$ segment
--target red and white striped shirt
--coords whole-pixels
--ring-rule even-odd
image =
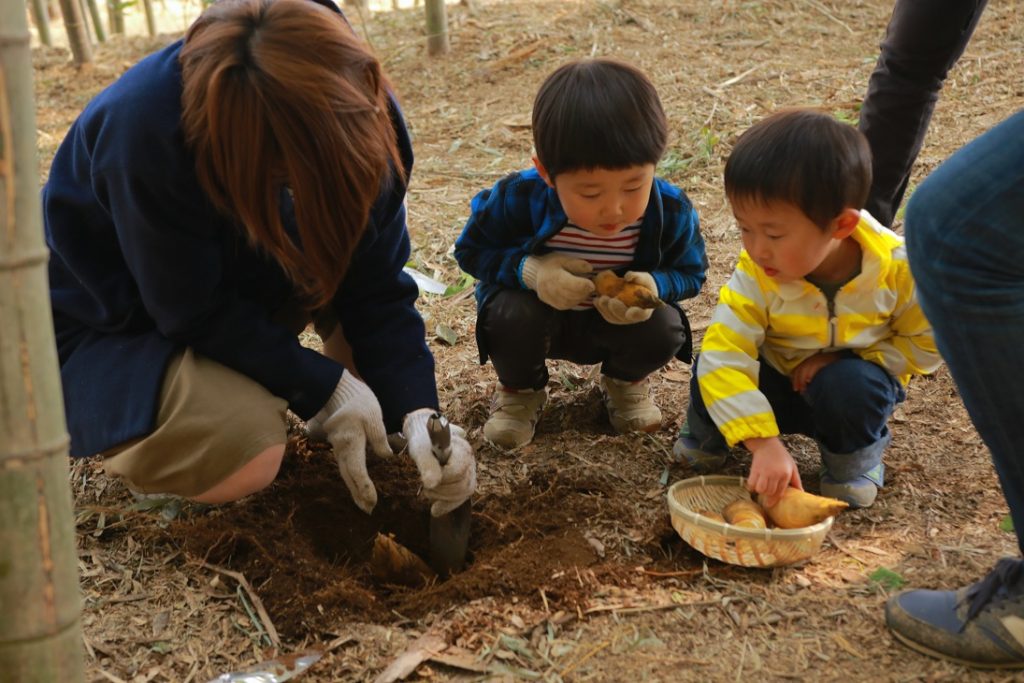
[[[547,241],[546,246],[558,253],[584,260],[591,264],[595,272],[611,269],[615,269],[632,264],[640,234],[641,220],[626,227],[616,234],[608,236],[600,236],[569,223]],[[571,310],[583,310],[593,307],[589,299]]]

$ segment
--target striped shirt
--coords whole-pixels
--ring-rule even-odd
[[[547,241],[545,245],[555,252],[586,261],[592,266],[595,272],[611,269],[617,269],[632,264],[640,234],[641,222],[639,221],[613,235],[601,236],[569,223]],[[585,310],[593,307],[593,303],[588,299],[571,310]]]

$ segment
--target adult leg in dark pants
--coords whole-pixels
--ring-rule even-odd
[[[989,450],[1014,522],[1019,548],[1024,549],[1024,394],[1019,378],[1024,377],[1024,182],[1024,112],[1019,112],[954,154],[927,178],[908,203],[906,224],[908,253],[922,309],[932,324],[939,351],[945,359],[970,417]],[[1018,558],[1004,558],[980,583],[954,591],[913,590],[897,595],[886,604],[887,623],[899,640],[925,653],[977,666],[1024,668],[1024,563]]]
[[[884,225],[891,226],[906,189],[913,164],[921,148],[936,103],[945,78],[965,49],[988,0],[897,0],[861,110],[859,128],[868,139],[873,157],[873,180],[867,210]]]

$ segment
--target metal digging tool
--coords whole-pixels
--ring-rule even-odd
[[[461,571],[465,563],[469,539],[471,515],[471,502],[467,499],[463,504],[445,515],[438,517],[430,516],[430,566],[440,577],[446,578],[455,572]],[[432,445],[432,453],[443,468],[451,457],[451,438],[450,425],[447,419],[436,411],[428,420],[427,429]]]

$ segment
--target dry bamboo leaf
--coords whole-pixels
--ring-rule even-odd
[[[406,678],[421,664],[446,648],[446,641],[435,633],[427,633],[416,640],[403,652],[382,672],[374,679],[374,683],[392,683]]]

